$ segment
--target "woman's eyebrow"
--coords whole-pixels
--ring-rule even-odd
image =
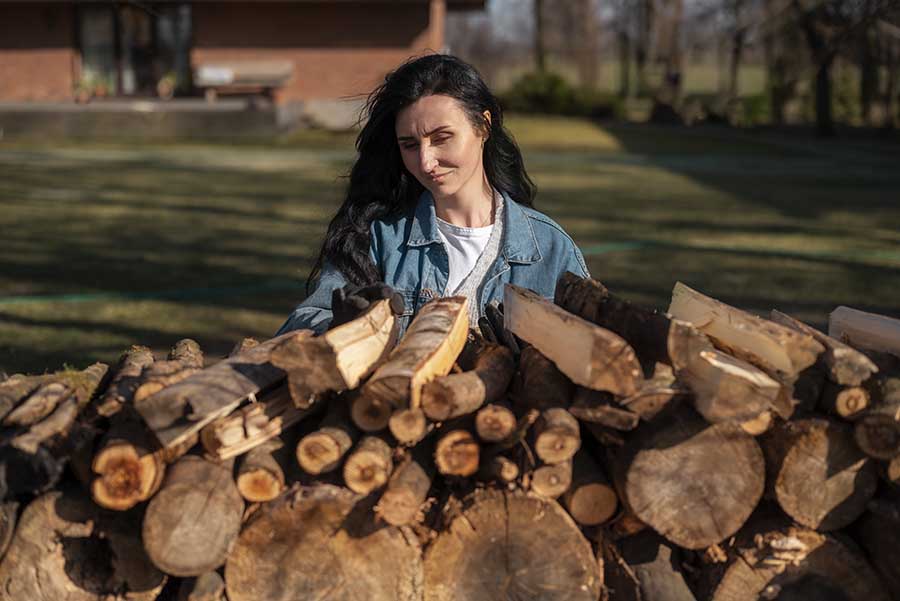
[[[436,133],[438,133],[444,130],[450,129],[450,125],[442,125],[435,128],[425,133],[423,137],[428,137]],[[403,141],[416,139],[412,136],[406,135],[408,136],[399,136],[397,141]]]

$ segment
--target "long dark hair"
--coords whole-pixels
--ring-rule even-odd
[[[504,126],[500,105],[475,68],[454,56],[434,54],[409,60],[385,77],[384,82],[370,93],[362,113],[365,123],[356,140],[358,157],[349,174],[349,183],[345,200],[330,223],[321,249],[307,281],[308,292],[327,261],[339,269],[351,284],[366,285],[384,279],[369,256],[371,223],[375,220],[412,213],[424,188],[404,167],[395,134],[395,122],[398,112],[424,96],[442,94],[457,99],[474,127],[488,131],[483,153],[484,172],[490,185],[521,204],[531,207],[537,189],[525,170],[520,150]],[[491,120],[489,125],[482,114],[490,111]]]

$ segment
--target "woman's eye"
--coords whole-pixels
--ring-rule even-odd
[[[402,148],[406,150],[410,150],[415,148],[418,147],[418,143],[406,143],[401,145],[401,149]]]
[[[433,140],[433,144],[438,145],[443,143],[449,140],[450,136],[443,136],[436,138]]]

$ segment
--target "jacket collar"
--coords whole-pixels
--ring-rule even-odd
[[[539,262],[542,258],[531,222],[522,206],[512,200],[506,192],[502,192],[504,203],[504,232],[501,253],[508,262],[529,264]],[[424,246],[440,242],[433,196],[426,189],[420,197],[413,217],[407,247]]]

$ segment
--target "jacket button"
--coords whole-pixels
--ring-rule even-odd
[[[422,290],[422,296],[430,299],[435,298],[436,294],[434,290],[427,288],[426,288]]]

